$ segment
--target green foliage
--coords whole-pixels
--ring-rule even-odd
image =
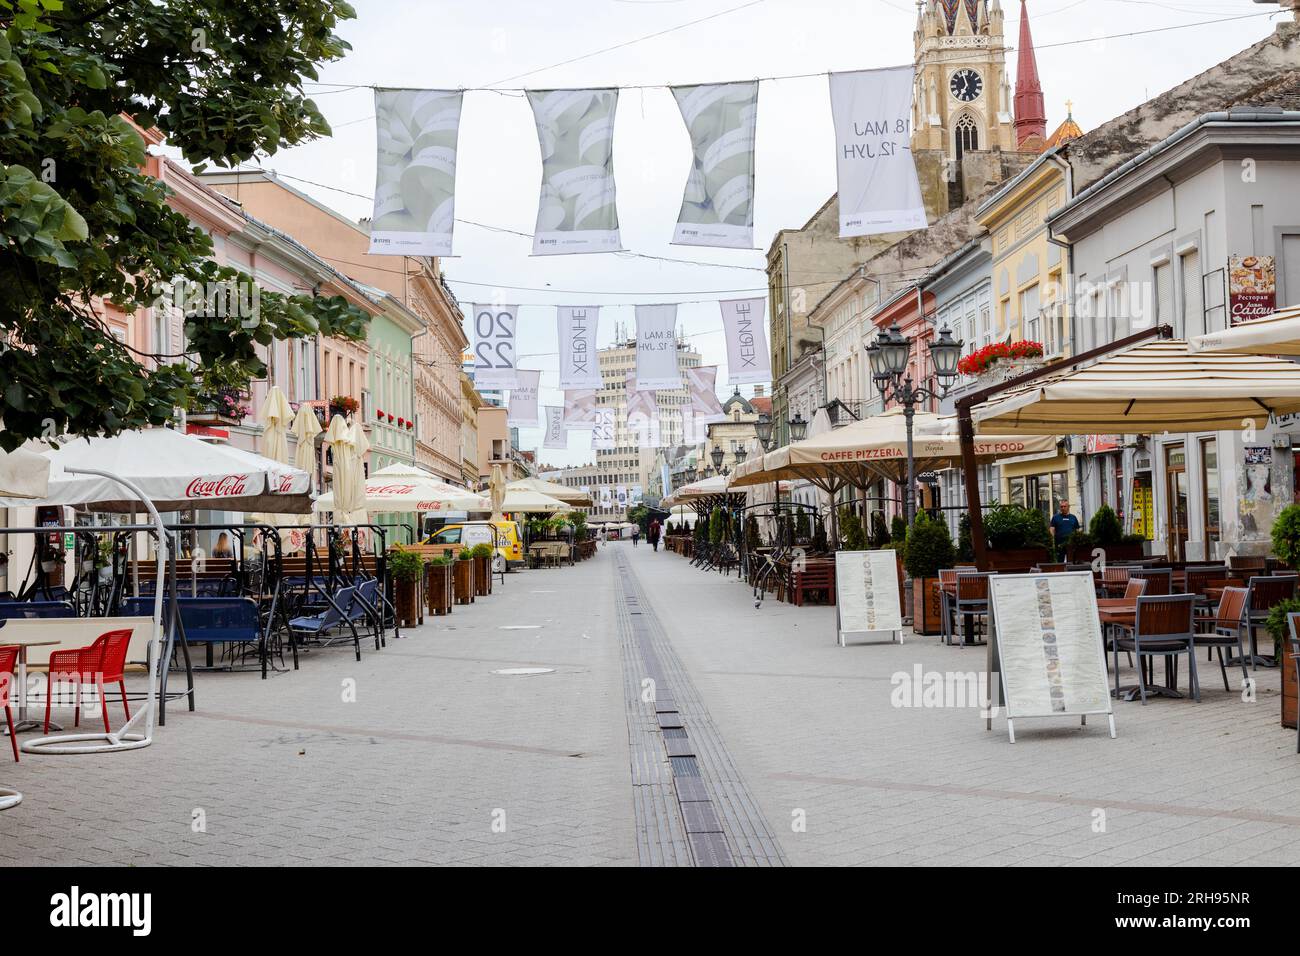
[[[341,58],[349,47],[333,30],[355,12],[342,0],[206,0],[200,3],[160,3],[153,0],[0,0],[0,266],[0,338],[24,345],[0,351],[0,447],[8,450],[53,428],[88,435],[162,424],[203,394],[266,376],[257,348],[277,340],[318,334],[364,338],[368,315],[340,298],[260,290],[255,311],[186,307],[186,355],[141,356],[115,337],[94,304],[105,300],[128,313],[154,304],[170,284],[251,283],[251,277],[212,261],[213,243],[207,234],[168,204],[168,189],[146,173],[145,143],[124,115],[146,128],[156,126],[188,161],[233,165],[329,134],[328,124],[302,89],[303,79],[317,79],[317,65]]]
[[[708,533],[710,543],[716,545],[722,543],[725,537],[726,520],[723,510],[719,508],[715,508],[710,515],[708,523]]]
[[[954,550],[952,540],[945,523],[930,518],[923,512],[919,512],[907,536],[907,544],[904,560],[904,567],[912,579],[932,578],[937,576],[939,569],[952,567],[954,563]]]
[[[956,550],[957,560],[964,562],[973,561],[975,556],[971,528],[971,520],[969,512],[963,512],[959,518],[958,527],[958,540]]]
[[[1090,532],[1080,530],[1071,535],[1067,542],[1066,547],[1069,553],[1073,555],[1079,560],[1091,561],[1092,552],[1097,545]],[[1060,556],[1063,560],[1066,556]]]
[[[426,567],[428,566],[443,567],[451,564],[453,560],[449,554],[442,554],[430,556],[425,562]]]
[[[1093,515],[1088,525],[1088,532],[1094,545],[1103,548],[1120,542],[1123,535],[1122,524],[1114,511],[1109,505],[1103,504]]]
[[[746,517],[744,531],[746,549],[751,551],[761,547],[761,536],[757,518],[753,513]]]
[[[882,549],[891,539],[889,528],[885,520],[883,512],[877,510],[871,512],[870,521],[870,532],[868,536],[868,542],[871,549],[876,550]]]
[[[1293,504],[1285,507],[1278,515],[1273,524],[1271,535],[1273,553],[1289,567],[1300,568],[1300,504]]]
[[[866,550],[868,545],[860,517],[846,506],[841,509],[839,517],[842,550],[853,551]]]
[[[822,552],[829,550],[829,545],[827,531],[824,521],[819,520],[815,522],[812,538],[813,549]]]
[[[458,554],[457,560],[464,561],[468,561],[472,559],[472,551],[468,548],[462,548]]]
[[[1046,520],[1038,509],[1012,504],[990,506],[983,514],[985,535],[991,548],[1004,550],[1036,546],[1051,547],[1051,539]]]
[[[574,542],[587,541],[590,535],[590,531],[587,525],[587,517],[584,511],[576,510],[568,513],[567,518],[568,522],[572,525],[574,532]]]
[[[904,541],[907,534],[907,526],[905,517],[900,514],[894,516],[891,523],[890,534],[890,540],[895,541]]]
[[[1271,608],[1265,623],[1266,628],[1273,638],[1275,646],[1280,648],[1281,644],[1289,639],[1290,635],[1288,620],[1289,615],[1293,613],[1300,613],[1300,597],[1285,599]]]
[[[413,551],[398,549],[391,553],[388,564],[395,578],[400,581],[411,582],[419,581],[422,577],[424,566],[424,561],[420,553]]]
[[[692,532],[693,538],[698,542],[702,542],[706,540],[709,533],[708,520],[697,516]]]
[[[471,553],[474,558],[492,558],[495,552],[494,546],[484,543],[480,543],[473,546]]]
[[[648,536],[648,528],[651,518],[651,514],[649,508],[642,503],[631,508],[627,514],[627,520],[632,523],[637,524],[640,528],[642,536]]]
[[[811,531],[810,516],[808,511],[804,509],[799,509],[795,522],[795,529],[796,539],[800,541],[807,541],[811,536]]]

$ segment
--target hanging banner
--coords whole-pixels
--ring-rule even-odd
[[[612,496],[610,486],[602,486],[600,490],[600,502],[602,509],[609,510],[612,505]]]
[[[564,404],[563,425],[565,429],[589,430],[596,427],[597,420],[596,391],[589,389],[566,389],[564,393]]]
[[[766,300],[762,298],[720,301],[728,358],[728,383],[734,385],[772,382],[772,377],[764,321]]]
[[[635,439],[637,447],[660,447],[660,419],[656,393],[652,391],[643,391],[638,388],[637,372],[629,371],[625,375],[625,393],[626,397],[625,420],[627,429]]]
[[[376,182],[368,253],[384,255],[451,256],[454,218],[454,194],[458,132],[462,100],[461,91],[375,89],[375,110],[377,133]]]
[[[620,251],[621,247],[618,225],[612,159],[613,132],[618,95],[617,89],[528,91],[527,95],[534,114],[543,167],[538,213],[532,255]]]
[[[616,487],[615,497],[616,503],[618,509],[626,509],[628,505],[628,494],[626,486],[621,485]]]
[[[635,310],[637,351],[635,379],[639,390],[662,390],[677,389],[681,387],[681,378],[677,359],[676,336],[676,321],[677,305],[636,305]]]
[[[643,489],[641,485],[637,484],[632,486],[630,494],[631,495],[630,500],[631,504],[635,505],[643,502]]]
[[[557,320],[560,362],[559,385],[560,389],[599,389],[602,383],[596,348],[599,314],[599,306],[559,306],[557,310]]]
[[[512,389],[516,387],[516,358],[515,335],[518,305],[474,305],[473,309],[474,321],[474,385],[480,389]]]
[[[544,406],[544,423],[545,431],[542,448],[547,449],[567,449],[567,435],[563,426],[563,408],[559,406]]]
[[[884,69],[829,74],[830,92],[837,147],[837,175],[841,238],[922,229],[928,227],[910,142],[914,72],[911,65]]]
[[[690,401],[687,407],[697,422],[705,424],[727,420],[715,390],[716,386],[717,366],[699,366],[685,369]]]
[[[616,447],[615,443],[616,421],[616,410],[612,407],[597,407],[595,414],[595,424],[591,436],[591,450],[612,450]]]
[[[744,248],[753,247],[754,149],[759,85],[757,81],[725,84],[671,87],[691,139],[693,158],[673,239],[674,244]]]
[[[508,413],[508,426],[517,427],[538,427],[540,423],[538,409],[538,392],[541,370],[516,370],[516,383],[510,390]]]

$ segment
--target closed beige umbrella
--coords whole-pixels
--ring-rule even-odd
[[[355,464],[355,468],[350,479],[353,486],[352,493],[357,503],[340,522],[344,524],[366,524],[369,520],[366,504],[366,473],[365,462],[371,446],[362,424],[359,420],[352,423],[353,440],[352,448]]]
[[[1078,370],[1060,373],[1021,386],[971,409],[980,430],[1015,435],[1061,435],[1103,433],[1155,433],[1239,429],[1247,418],[1262,429],[1270,416],[1300,413],[1300,365],[1281,359],[1227,352],[1191,352],[1183,340],[1163,340],[1140,344]]]
[[[272,386],[263,402],[259,415],[263,428],[261,453],[265,458],[290,464],[287,436],[292,414],[292,410],[282,390],[277,386]]]
[[[342,523],[342,518],[363,505],[364,500],[358,493],[359,489],[354,477],[359,465],[355,453],[355,437],[352,428],[342,415],[334,415],[325,433],[324,442],[330,446],[332,461],[332,493],[330,510],[334,512],[336,523]]]
[[[297,442],[295,451],[294,464],[300,469],[309,473],[315,482],[317,454],[315,444],[315,437],[322,432],[322,428],[313,409],[304,402],[293,421],[292,429]]]
[[[503,505],[507,490],[502,467],[498,464],[493,464],[489,484],[489,490],[492,509],[491,520],[496,521],[503,520]]]

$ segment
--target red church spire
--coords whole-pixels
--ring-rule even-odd
[[[1039,80],[1036,60],[1025,1],[1021,1],[1017,70],[1014,100],[1015,125],[1017,144],[1023,146],[1030,137],[1037,136],[1040,144],[1046,135],[1046,121],[1044,100]]]

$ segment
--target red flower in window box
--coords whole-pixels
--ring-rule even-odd
[[[995,342],[976,350],[959,360],[958,371],[964,375],[978,375],[988,370],[999,361],[1006,359],[1025,359],[1041,357],[1044,353],[1042,344],[1028,339],[1010,343]]]
[[[377,420],[381,421],[385,418],[385,413],[381,410],[376,410]]]
[[[397,417],[397,423],[398,427],[404,427],[406,423],[404,417]]]
[[[386,416],[389,423],[393,423],[394,421],[394,417],[391,413]]]
[[[407,421],[406,426],[408,431],[413,430],[414,424],[412,421]]]

